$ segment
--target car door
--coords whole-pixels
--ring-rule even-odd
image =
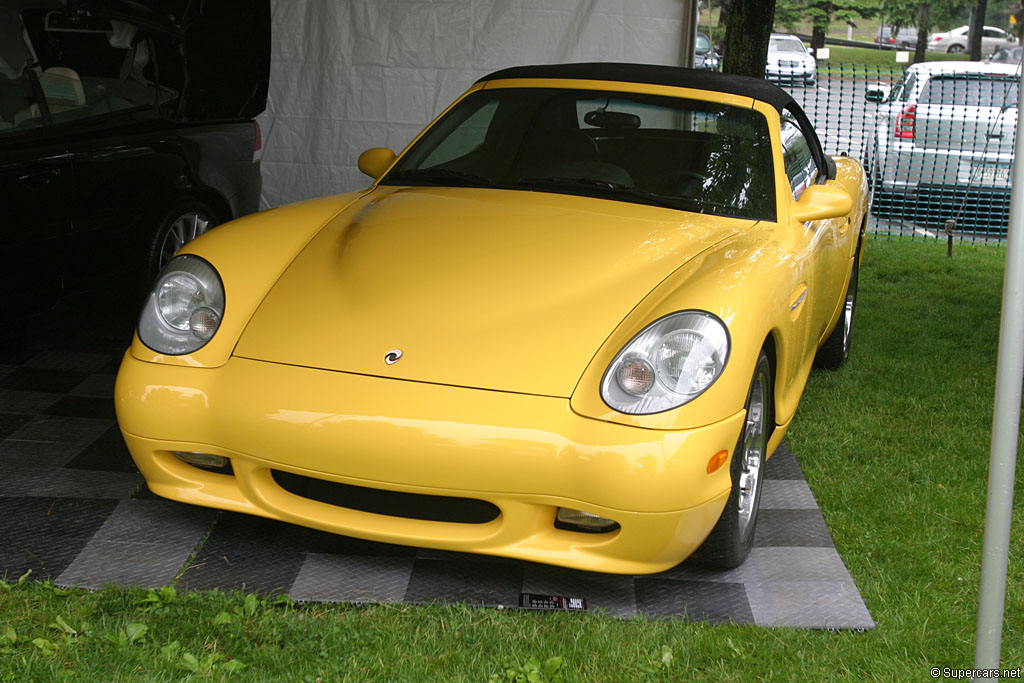
[[[811,262],[807,296],[809,300],[812,338],[819,342],[827,332],[828,325],[837,311],[843,287],[847,278],[846,265],[847,257],[839,248],[849,229],[846,217],[804,222],[797,230],[803,230],[808,243],[808,256]],[[785,169],[794,200],[798,200],[807,188],[827,178],[827,169],[821,167],[820,150],[816,153],[817,140],[806,132],[799,119],[786,109],[781,116],[781,136]]]
[[[982,56],[990,55],[998,49],[1009,45],[1013,45],[1015,41],[1010,35],[1000,29],[992,27],[986,27],[983,29],[982,46]]]
[[[39,106],[34,72],[28,71],[13,79],[0,75],[0,194],[3,198],[2,236],[6,258],[0,273],[0,285],[4,291],[5,327],[0,336],[16,335],[22,331],[11,329],[11,320],[20,328],[21,323],[44,316],[60,297],[63,287],[63,273],[67,255],[65,243],[70,224],[67,205],[71,184],[71,168],[65,145],[53,138],[47,111]]]

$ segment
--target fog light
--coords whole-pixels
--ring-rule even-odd
[[[208,469],[223,469],[229,467],[229,459],[224,456],[200,452],[193,452],[173,451],[172,454],[179,459],[191,465]]]
[[[619,524],[614,521],[591,513],[565,508],[559,508],[557,512],[555,526],[560,529],[588,533],[608,533],[619,529]]]

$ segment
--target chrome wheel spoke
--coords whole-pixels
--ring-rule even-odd
[[[182,215],[168,225],[160,250],[159,268],[163,268],[183,246],[208,230],[210,225],[210,220],[195,211],[193,211]]]
[[[739,477],[737,482],[738,490],[737,512],[740,534],[744,537],[755,519],[763,472],[763,465],[766,446],[767,424],[766,406],[768,387],[767,379],[762,373],[757,378],[748,403],[741,448],[742,452],[737,454],[741,459]]]

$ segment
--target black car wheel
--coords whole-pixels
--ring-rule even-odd
[[[730,464],[732,489],[720,519],[708,537],[694,555],[695,559],[713,567],[727,569],[739,566],[746,559],[752,546],[760,501],[768,443],[773,416],[773,399],[770,364],[763,350],[758,358],[745,406],[746,418]]]
[[[955,44],[948,47],[947,53],[952,54],[956,54],[963,53],[965,50],[964,46],[959,45]]]
[[[833,330],[820,349],[815,358],[815,366],[826,369],[836,369],[842,366],[847,360],[849,356],[856,306],[857,290],[859,275],[859,249],[855,258],[841,315]]]
[[[220,222],[216,213],[207,205],[197,200],[190,200],[177,204],[164,214],[151,237],[147,254],[144,285],[148,288],[159,273],[179,249]]]

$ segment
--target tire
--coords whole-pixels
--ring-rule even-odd
[[[859,260],[860,248],[858,243],[853,266],[841,315],[832,332],[818,351],[814,363],[816,367],[832,370],[839,368],[848,360],[856,309],[857,288],[859,277]]]
[[[221,222],[217,213],[206,204],[197,200],[186,200],[175,205],[164,213],[148,240],[143,277],[143,284],[146,291],[151,287],[158,274],[178,250],[193,239]]]
[[[965,47],[957,44],[950,45],[947,51],[948,54],[959,54],[965,52]]]
[[[746,418],[730,463],[732,489],[722,514],[709,536],[694,554],[694,558],[706,565],[721,569],[735,568],[743,563],[752,548],[763,482],[767,447],[774,416],[771,368],[766,354],[762,351],[758,358],[745,404]]]

